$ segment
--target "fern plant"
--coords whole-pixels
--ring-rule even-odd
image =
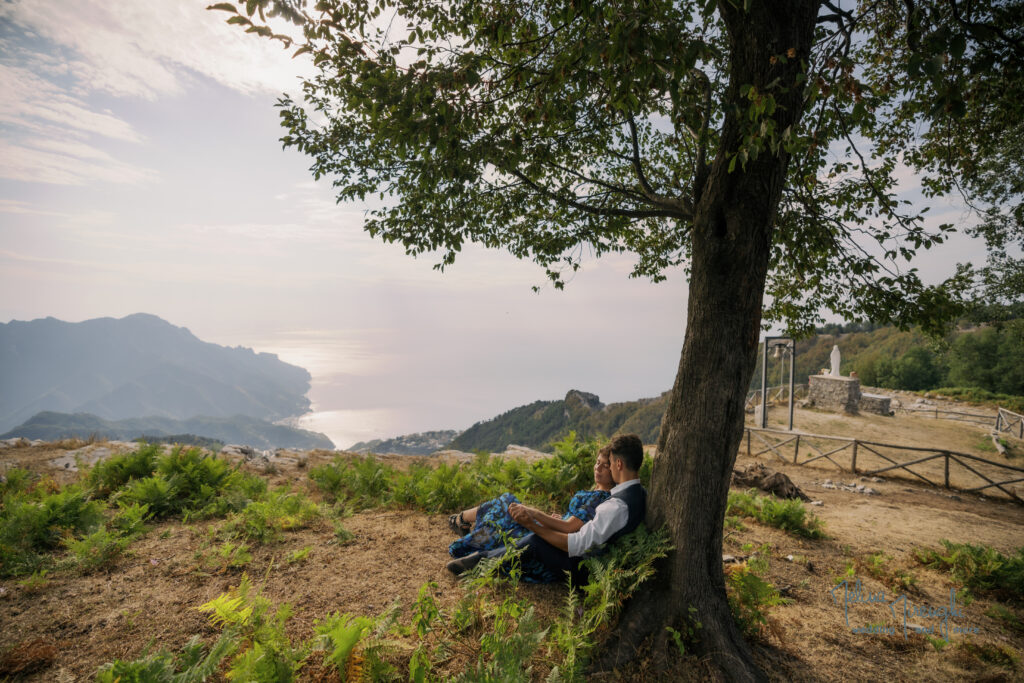
[[[164,650],[152,655],[144,655],[139,659],[127,661],[117,660],[102,666],[97,673],[96,683],[202,683],[214,676],[224,658],[234,653],[239,646],[235,634],[225,632],[208,651],[197,636],[193,637],[177,655]]]
[[[291,615],[290,605],[283,604],[271,613],[271,602],[257,592],[253,592],[251,583],[247,575],[243,574],[239,586],[200,606],[198,610],[211,613],[209,618],[212,624],[222,627],[227,632],[237,634],[243,642],[243,649],[231,662],[228,679],[257,683],[284,683],[294,680],[309,651],[305,644],[293,646],[285,631],[285,625]]]

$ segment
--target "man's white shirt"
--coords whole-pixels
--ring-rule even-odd
[[[568,534],[567,540],[568,552],[569,557],[582,557],[590,548],[604,543],[613,535],[625,526],[628,521],[628,505],[614,495],[631,486],[640,484],[640,479],[633,479],[617,485],[611,490],[611,497],[596,507],[593,519],[583,525],[579,531]]]

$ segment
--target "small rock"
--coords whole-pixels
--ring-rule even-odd
[[[833,483],[830,479],[826,479],[823,481],[823,485],[832,485]]]
[[[814,500],[816,501],[811,501],[809,504],[813,506],[823,506],[823,502],[819,500]]]
[[[870,481],[874,483],[880,483],[885,481],[885,479],[880,477],[874,476],[870,478]]]
[[[790,555],[785,556],[785,559],[790,562],[792,562],[794,561],[794,557],[791,553]]]
[[[834,484],[826,482],[828,483],[822,483],[822,488],[827,489],[835,489],[837,488]]]
[[[860,493],[864,493],[865,491],[865,486],[863,485],[857,485],[855,488],[856,492]]]
[[[878,492],[873,489],[869,487],[863,490],[863,493],[867,495],[879,495]]]

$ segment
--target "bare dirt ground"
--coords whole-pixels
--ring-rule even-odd
[[[878,679],[905,680],[1024,680],[1024,634],[990,615],[995,601],[989,597],[955,605],[959,612],[949,619],[949,645],[934,645],[912,629],[906,636],[889,606],[903,594],[914,605],[939,608],[950,603],[951,576],[924,568],[914,558],[915,547],[939,548],[939,540],[987,544],[1007,554],[1024,544],[1024,506],[990,497],[953,493],[895,477],[867,483],[878,495],[868,495],[823,487],[825,480],[850,483],[858,478],[835,469],[787,464],[770,454],[750,459],[741,452],[737,467],[760,461],[789,475],[819,506],[807,507],[824,521],[828,539],[807,540],[746,520],[742,530],[727,529],[724,552],[743,558],[768,543],[771,559],[769,579],[791,602],[771,611],[770,626],[754,645],[759,663],[772,680],[842,681]],[[212,573],[199,567],[194,554],[206,546],[208,523],[185,525],[175,521],[156,525],[107,571],[84,576],[73,571],[52,571],[46,585],[34,591],[15,579],[0,580],[0,657],[16,652],[37,653],[39,669],[0,680],[51,681],[92,681],[100,664],[164,648],[177,650],[195,633],[211,643],[219,633],[196,608],[239,582],[240,572]],[[447,544],[453,539],[443,516],[404,510],[370,510],[343,520],[354,537],[341,545],[327,522],[286,535],[282,543],[255,547],[247,572],[272,602],[292,604],[294,615],[287,628],[294,640],[311,638],[314,622],[335,611],[375,616],[397,599],[408,610],[423,583],[436,581],[435,595],[442,609],[451,609],[463,592],[445,570]],[[937,445],[993,457],[977,448],[985,432],[973,425],[921,418],[852,418],[802,410],[795,425],[804,431],[906,443]],[[46,463],[66,450],[48,445],[0,451],[4,463],[50,471]],[[562,608],[566,589],[555,586],[522,586],[519,593],[533,599],[542,620],[548,623]],[[306,469],[289,464],[268,475],[272,482],[307,488]],[[884,603],[843,604],[843,578],[878,597],[884,592]],[[611,678],[617,680],[665,680],[642,663]],[[442,677],[458,674],[470,659],[457,653],[437,671]],[[304,669],[304,680],[337,680],[313,662]],[[851,629],[871,625],[900,628],[895,635],[855,633]],[[541,681],[549,668],[542,648],[534,667],[535,677]],[[935,627],[939,620],[911,614],[906,623]],[[914,578],[909,590],[892,584],[899,571]],[[289,554],[306,547],[312,548],[306,561],[288,562]],[[304,466],[331,459],[334,454],[312,453]],[[881,569],[873,568],[869,555],[884,552]],[[1024,606],[1005,604],[1022,621]],[[55,475],[69,480],[74,473],[57,471]]]

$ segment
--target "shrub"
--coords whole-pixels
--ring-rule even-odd
[[[148,504],[128,503],[121,506],[109,523],[122,535],[129,538],[134,538],[141,535],[147,531],[145,521],[150,517]]]
[[[212,677],[217,671],[222,660],[236,651],[239,646],[234,634],[224,633],[208,652],[198,636],[194,636],[184,647],[181,653],[175,655],[165,650],[130,661],[116,660],[101,667],[97,673],[96,683],[201,683]]]
[[[969,591],[980,593],[989,593],[1017,600],[1024,599],[1024,547],[1018,548],[1016,553],[1007,557],[990,547],[981,545],[957,544],[944,539],[940,541],[943,547],[943,552],[932,549],[915,549],[915,556],[920,563],[932,569],[949,572],[955,581]]]
[[[40,569],[46,560],[39,554],[56,548],[66,534],[80,535],[91,531],[103,521],[103,503],[89,499],[88,495],[78,486],[71,486],[36,500],[26,495],[15,495],[6,502],[0,513],[0,575],[10,576],[29,574]]]
[[[160,519],[182,513],[185,519],[218,517],[243,508],[266,491],[266,481],[231,467],[226,460],[204,455],[197,449],[183,450],[180,446],[157,460],[155,472],[151,476],[130,480],[113,497],[121,505],[147,505],[152,518]]]
[[[360,509],[385,505],[391,496],[386,495],[396,474],[394,468],[379,462],[372,455],[361,458],[347,459],[338,457],[334,463],[322,465],[310,470],[309,476],[331,500],[345,500]]]
[[[2,509],[8,499],[13,499],[16,495],[28,492],[33,482],[36,478],[29,470],[18,468],[13,468],[6,471],[0,483],[0,509]]]
[[[156,444],[141,444],[136,452],[113,456],[98,462],[89,470],[86,476],[86,483],[98,496],[107,497],[132,480],[141,479],[151,476],[155,471],[157,458],[160,454],[160,446]]]
[[[633,532],[625,536],[612,545],[605,554],[583,560],[589,572],[589,581],[582,589],[582,600],[575,590],[569,592],[563,614],[552,626],[552,641],[555,649],[561,653],[561,662],[552,672],[551,680],[564,681],[581,680],[591,653],[596,644],[595,634],[616,616],[623,603],[644,582],[654,575],[654,563],[672,548],[664,529],[652,533],[642,524]]]
[[[374,625],[374,620],[367,617],[333,613],[327,616],[325,620],[315,626],[315,632],[321,636],[327,653],[325,663],[335,667],[342,675],[342,680],[358,680],[357,676],[351,676],[362,657],[352,655],[359,643]]]
[[[226,460],[211,456],[204,455],[199,449],[193,448],[186,450],[179,446],[170,453],[160,458],[157,464],[157,471],[172,483],[175,493],[175,509],[179,511],[204,509],[227,486],[229,478],[233,470]]]
[[[223,627],[226,633],[236,634],[244,644],[240,652],[232,661],[227,678],[256,683],[285,683],[293,680],[309,651],[305,645],[293,646],[285,631],[285,625],[291,615],[290,607],[284,603],[271,613],[271,602],[257,592],[253,593],[248,576],[244,574],[239,586],[200,606],[198,610],[210,613],[209,619],[213,624]]]
[[[146,478],[132,481],[120,491],[117,501],[120,505],[129,506],[134,505],[145,506],[154,518],[161,519],[177,512],[177,492],[175,484],[159,473]]]
[[[768,569],[769,559],[769,549],[766,544],[746,563],[730,565],[726,571],[727,595],[734,618],[746,636],[761,637],[768,625],[768,612],[771,607],[782,604],[786,604],[788,600],[782,598],[774,586],[763,578]]]
[[[991,392],[984,389],[973,387],[946,387],[930,390],[931,393],[947,396],[962,401],[975,404],[994,404],[1016,413],[1024,413],[1024,396]]]
[[[285,488],[269,491],[263,498],[250,504],[240,512],[234,514],[223,527],[225,533],[263,543],[273,542],[280,538],[281,532],[303,528],[312,520],[320,516],[319,508],[304,495],[292,492]]]
[[[84,572],[88,573],[108,566],[122,553],[131,540],[116,533],[111,533],[104,527],[102,527],[78,540],[71,538],[65,539],[65,545],[70,552],[72,563]]]
[[[554,453],[553,457],[537,461],[526,472],[522,483],[526,490],[550,506],[563,505],[577,490],[590,488],[593,483],[593,467],[600,444],[597,440],[579,442],[575,432],[570,431],[566,437],[553,443]]]
[[[229,570],[244,568],[253,559],[248,546],[243,543],[234,543],[230,541],[226,541],[206,552],[197,552],[197,558],[201,567],[223,573]]]
[[[419,508],[429,512],[453,512],[471,507],[483,500],[491,497],[491,492],[486,489],[480,480],[479,471],[458,465],[440,464],[436,469],[429,469],[417,483],[416,503]]]
[[[822,521],[807,510],[799,499],[782,500],[772,496],[759,496],[752,489],[744,493],[729,492],[727,514],[749,517],[767,525],[775,527],[792,534],[809,538],[825,538]]]
[[[471,682],[483,681],[524,682],[532,680],[530,661],[546,634],[546,629],[542,629],[535,615],[533,606],[524,600],[519,600],[509,597],[495,610],[493,627],[481,637],[481,651],[475,666],[465,671],[453,680]]]

